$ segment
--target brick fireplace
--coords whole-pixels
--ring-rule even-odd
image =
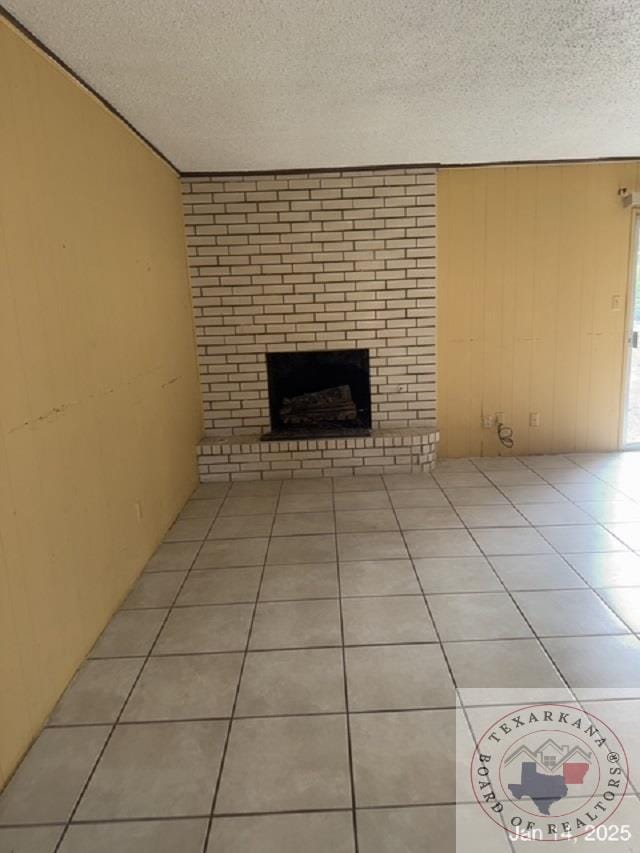
[[[198,450],[202,480],[299,477],[426,469],[434,462],[436,442],[436,172],[429,168],[400,169],[229,177],[201,176],[184,178],[185,216],[206,433]],[[270,409],[269,359],[289,353],[331,353],[366,350],[369,370],[371,435],[300,436],[278,441],[260,441],[262,435],[276,429]],[[339,388],[344,370],[328,383]]]

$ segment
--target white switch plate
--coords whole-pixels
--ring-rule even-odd
[[[622,306],[622,298],[619,294],[614,294],[611,299],[611,311],[617,311],[621,310]]]
[[[540,412],[531,412],[529,418],[529,423],[530,427],[540,427],[541,421]]]

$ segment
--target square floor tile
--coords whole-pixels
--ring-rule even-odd
[[[130,659],[107,659],[87,660],[77,673],[56,706],[48,721],[52,725],[66,725],[96,723],[106,724],[115,722],[142,666],[143,660],[139,658]]]
[[[296,813],[223,818],[214,818],[207,853],[300,853],[302,842],[306,853],[355,853],[351,811],[336,812]]]
[[[222,505],[222,498],[216,499],[192,500],[187,502],[180,513],[177,519],[182,520],[190,518],[208,518],[212,520]]]
[[[587,554],[575,554],[567,555],[566,559],[575,569],[591,586],[598,587],[631,586],[640,585],[640,557],[630,552],[608,552],[610,553]]]
[[[367,510],[374,509],[389,509],[391,505],[389,498],[386,491],[356,491],[358,492],[347,491],[334,493],[334,500],[336,512],[338,514],[343,511]]]
[[[170,614],[154,649],[154,654],[182,654],[225,651],[239,651],[245,648],[254,605],[232,604],[173,609]]]
[[[376,559],[406,558],[408,554],[401,534],[397,532],[385,532],[381,533],[342,533],[337,535],[339,561],[350,561]]]
[[[208,500],[223,497],[227,492],[229,488],[229,483],[200,483],[191,496],[191,500],[205,499]]]
[[[205,537],[211,524],[211,519],[204,517],[197,517],[176,521],[169,530],[165,537],[165,542],[200,540]]]
[[[431,530],[427,531],[406,531],[405,537],[411,558],[445,556],[468,556],[479,555],[480,551],[470,534],[465,530]]]
[[[607,530],[625,545],[635,551],[640,551],[640,523],[636,522],[626,522],[624,523],[611,523],[607,524]]]
[[[432,642],[436,640],[436,635],[426,607],[422,598],[418,596],[385,597],[379,596],[370,598],[350,598],[342,600],[342,608],[345,643],[353,645],[362,644],[379,644]]]
[[[262,570],[260,566],[239,568],[192,571],[184,585],[176,603],[177,606],[214,604],[249,603],[256,600]]]
[[[336,528],[339,533],[393,531],[398,529],[398,523],[394,512],[390,509],[371,509],[367,510],[341,510],[336,513]]]
[[[396,510],[405,509],[430,508],[449,508],[449,503],[445,494],[438,488],[433,488],[429,489],[401,490],[394,490],[389,492],[391,502]]]
[[[339,477],[333,479],[334,494],[345,492],[361,492],[384,491],[385,487],[382,477],[377,475],[363,475],[351,477]]]
[[[230,716],[240,673],[242,654],[238,653],[223,654],[175,656],[149,658],[122,715],[122,721],[157,721]]]
[[[50,826],[48,827],[25,827],[0,829],[0,853],[52,853],[56,849],[56,845],[63,831],[64,826]]]
[[[640,505],[634,501],[624,500],[619,501],[596,501],[580,502],[577,506],[591,517],[600,523],[633,522],[640,521]]]
[[[175,543],[164,543],[160,545],[145,567],[145,571],[149,572],[172,571],[183,571],[189,569],[195,558],[200,547],[201,542],[179,542]]]
[[[115,614],[94,646],[88,657],[95,658],[133,656],[144,656],[149,652],[167,614],[167,609],[146,609],[138,611],[120,611]]]
[[[346,716],[279,717],[274,718],[233,720],[216,807],[216,813],[232,813],[345,808],[351,806],[347,742]]]
[[[454,506],[474,506],[487,505],[508,504],[508,501],[500,491],[486,481],[487,485],[483,487],[445,487],[445,494]]]
[[[331,478],[313,477],[315,478],[304,478],[288,480],[283,481],[280,494],[282,495],[320,494],[331,493],[333,490],[333,484]]]
[[[110,728],[102,726],[81,726],[69,728],[46,729],[40,734],[0,796],[0,825],[13,824],[31,824],[51,822],[64,822],[69,818],[75,803],[107,738]]]
[[[395,510],[402,530],[413,530],[459,528],[463,527],[462,521],[454,510],[446,507],[416,507],[412,508],[399,508]]]
[[[76,812],[76,820],[100,820],[124,818],[162,817],[205,814],[210,809],[228,725],[226,721],[189,721],[118,725],[110,739]]]
[[[372,560],[348,562],[341,562],[340,568],[341,591],[343,596],[370,596],[383,595],[422,594],[411,561],[407,559],[399,560]]]
[[[524,590],[578,588],[585,587],[584,580],[557,554],[543,554],[540,555],[492,556],[490,561],[508,590]]]
[[[556,489],[566,497],[575,502],[584,501],[607,501],[624,500],[627,496],[622,492],[604,483],[598,483],[594,484],[586,483],[565,483],[567,484],[557,484]]]
[[[527,520],[536,526],[555,525],[572,525],[593,524],[592,517],[570,502],[559,504],[554,503],[526,504],[520,505],[520,511]]]
[[[441,487],[445,489],[459,487],[467,488],[478,487],[486,487],[490,485],[489,481],[485,475],[477,471],[460,473],[452,472],[441,472],[435,471],[434,478]]]
[[[383,477],[387,489],[392,490],[404,490],[438,488],[438,484],[431,474],[418,472],[409,474],[390,474]]]
[[[249,481],[236,481],[231,484],[228,494],[232,497],[243,497],[278,496],[281,491],[282,485],[281,481],[273,480],[274,481],[264,480],[251,480]]]
[[[577,466],[569,458],[561,454],[535,454],[519,457],[521,461],[534,470],[539,471],[567,468],[572,469]]]
[[[487,471],[486,475],[489,480],[501,488],[505,486],[536,485],[544,485],[544,480],[536,473],[523,467],[515,470]]]
[[[118,823],[75,824],[70,827],[60,849],[60,853],[138,853],[174,853],[178,850],[182,853],[201,853],[209,821],[205,819],[185,819],[169,821],[129,821]]]
[[[335,561],[323,563],[303,563],[284,565],[269,565],[265,567],[260,594],[260,600],[279,600],[325,598],[338,597],[338,584],[337,565]]]
[[[341,640],[339,604],[337,600],[325,600],[265,602],[258,603],[250,643],[250,649],[274,649],[340,645]]]
[[[265,537],[242,539],[223,539],[207,540],[204,544],[200,553],[194,565],[195,569],[216,568],[227,568],[243,566],[254,566],[263,564],[269,540]]]
[[[226,498],[220,511],[220,516],[262,515],[271,514],[275,512],[278,499],[276,495],[268,495],[248,496],[231,496]]]
[[[417,572],[419,576],[422,588],[425,593],[470,592],[479,592],[495,590],[502,591],[503,587],[493,571],[486,558],[479,556],[474,557],[447,557],[421,558],[414,561]]]
[[[522,616],[506,593],[481,593],[477,594],[448,594],[428,596],[429,604],[436,626],[443,641],[462,640],[478,640],[529,637],[531,632]]]
[[[499,457],[472,457],[471,460],[474,466],[478,469],[485,472],[493,471],[516,470],[523,470],[526,466],[519,459],[512,457]]]
[[[362,806],[376,806],[455,801],[455,712],[451,710],[434,710],[385,713],[354,714],[350,720],[356,801]]]
[[[229,516],[222,516],[216,519],[208,535],[208,539],[228,539],[270,536],[273,524],[274,514],[268,514]]]
[[[474,802],[468,805],[446,806],[421,806],[393,808],[363,809],[357,811],[358,840],[360,853],[394,853],[398,851],[409,853],[425,853],[433,851],[440,853],[509,853],[511,849],[504,830],[487,819]],[[425,839],[428,839],[429,847],[425,847]]]
[[[325,649],[284,650],[249,653],[246,659],[236,709],[236,716],[257,716],[341,712],[345,711],[345,692],[342,653],[341,649]]]
[[[336,551],[335,536],[331,534],[310,534],[312,535],[282,536],[271,539],[268,550],[267,565],[284,564],[297,564],[306,562],[313,563],[336,561]]]
[[[541,528],[540,533],[561,553],[590,553],[625,550],[625,546],[616,538],[599,525],[568,525],[564,526],[548,526]]]
[[[276,518],[272,533],[273,536],[290,536],[298,534],[334,533],[335,527],[334,514],[332,510],[325,512],[315,512],[279,513]]]
[[[461,458],[446,458],[438,460],[434,469],[436,473],[449,472],[468,472],[477,473],[478,470],[491,470],[491,465],[488,469],[481,464],[478,464],[478,458],[469,459]],[[503,462],[506,460],[498,460],[498,462]],[[497,461],[492,458],[491,462]]]
[[[545,470],[544,474],[544,478],[550,483],[554,485],[558,484],[575,483],[596,484],[599,482],[597,477],[585,470],[576,466],[571,467]]]
[[[501,487],[504,493],[510,501],[517,505],[524,504],[555,503],[562,503],[567,501],[567,498],[551,485],[517,485],[515,486],[507,486]]]
[[[539,636],[574,636],[594,634],[608,634],[625,633],[627,629],[595,593],[587,589],[576,590],[515,592],[514,597]]]
[[[552,552],[551,545],[533,528],[483,528],[474,530],[474,538],[484,553],[490,555],[542,554]]]
[[[477,702],[481,688],[486,692],[486,701],[490,703],[520,701],[528,688],[532,691],[531,701],[539,698],[539,689],[544,689],[545,699],[555,701],[569,698],[569,694],[559,674],[537,640],[533,639],[495,640],[480,643],[475,642],[445,643],[445,650],[463,701]]]
[[[500,505],[487,505],[485,506],[473,506],[459,507],[458,512],[467,527],[473,528],[494,527],[514,527],[528,526],[528,523],[521,513],[512,507]]]
[[[143,573],[134,586],[122,605],[122,609],[159,608],[171,606],[186,575],[185,571],[180,572],[165,572]]]
[[[319,493],[317,494],[290,494],[281,496],[277,509],[278,514],[283,513],[312,512],[333,511],[333,495],[330,493]]]
[[[500,468],[502,464],[514,461],[496,457],[494,458],[473,456],[468,459],[438,459],[434,470],[437,472],[447,471],[458,472],[470,471],[474,473],[481,471],[489,471]],[[496,463],[492,466],[490,463]],[[483,464],[486,461],[487,465]]]
[[[543,644],[572,688],[576,688],[578,697],[601,696],[603,689],[610,689],[613,696],[619,691],[627,691],[640,696],[640,640],[632,635],[619,636],[577,637],[548,638],[543,640]]]
[[[346,649],[346,661],[349,707],[351,711],[408,709],[451,706],[455,704],[455,690],[443,654],[438,644],[416,644],[412,645],[362,646]]]
[[[640,632],[640,587],[621,587],[617,588],[600,590],[600,595],[619,618],[634,632]]]

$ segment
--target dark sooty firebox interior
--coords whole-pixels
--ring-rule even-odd
[[[371,408],[369,362],[369,350],[358,349],[325,351],[272,353],[266,354],[270,408],[271,431],[262,436],[263,440],[322,437],[340,437],[352,435],[369,435],[371,430]]]

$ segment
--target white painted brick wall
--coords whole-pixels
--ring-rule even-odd
[[[239,177],[195,177],[183,179],[186,227],[206,432],[211,436],[254,434],[269,428],[265,353],[292,350],[366,348],[370,350],[373,427],[385,429],[434,426],[436,421],[436,172],[432,169],[401,169]]]

